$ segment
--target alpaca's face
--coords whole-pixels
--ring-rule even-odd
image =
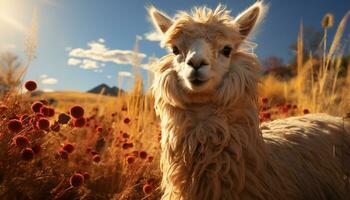
[[[192,36],[182,32],[178,37],[172,39],[167,45],[174,55],[173,60],[173,66],[181,85],[192,92],[208,92],[214,90],[220,83],[224,75],[228,72],[230,64],[231,54],[234,49],[235,44],[227,38],[220,38],[220,40],[213,41],[205,37],[206,31],[202,30],[201,34],[192,34]],[[200,27],[208,31],[209,31],[209,27]]]
[[[176,73],[176,77],[172,77],[178,84],[189,95],[197,94],[203,96],[203,94],[207,95],[214,94],[214,92],[224,81],[227,73],[234,71],[233,64],[236,58],[235,54],[239,51],[239,48],[261,17],[263,6],[259,1],[235,18],[230,16],[228,11],[224,7],[220,6],[214,10],[206,8],[195,8],[191,14],[181,12],[172,19],[154,8],[148,9],[153,23],[162,36],[161,46],[168,48],[172,55],[172,64],[167,66]]]

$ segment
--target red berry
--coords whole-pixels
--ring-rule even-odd
[[[73,120],[73,124],[74,126],[79,128],[84,126],[86,122],[85,118],[78,118]]]
[[[34,157],[34,151],[30,148],[26,148],[21,151],[21,156],[23,160],[28,161],[32,160]]]
[[[143,192],[146,194],[150,194],[151,193],[153,189],[151,185],[149,184],[145,184],[143,187]]]
[[[99,127],[98,126],[97,131],[101,133],[103,130],[103,128],[101,127]]]
[[[126,124],[130,123],[130,119],[129,118],[125,118],[124,121],[125,125]]]
[[[48,130],[50,126],[50,123],[48,119],[44,118],[40,118],[37,122],[37,127],[42,130]]]
[[[90,178],[90,177],[89,173],[85,172],[83,174],[85,180],[89,180]]]
[[[271,119],[271,114],[268,112],[263,112],[262,115],[263,118],[267,119]]]
[[[143,151],[139,151],[141,152],[139,154],[141,159],[146,159],[147,157],[147,152]]]
[[[36,102],[34,102],[31,106],[32,111],[37,113],[41,111],[40,110],[43,105],[44,104],[38,101]]]
[[[58,152],[60,156],[63,160],[67,160],[68,158],[68,152],[63,149],[59,149],[61,150],[58,150]]]
[[[57,121],[52,125],[51,124],[50,129],[55,132],[59,132],[60,130],[60,125]]]
[[[39,119],[45,116],[41,113],[36,113],[35,116],[38,120]]]
[[[284,113],[288,113],[289,109],[287,106],[283,106],[282,109],[283,114]]]
[[[129,155],[128,157],[127,155],[127,160],[128,164],[130,164],[134,163],[135,159],[135,156],[131,155]]]
[[[304,109],[303,112],[303,114],[309,114],[311,112],[307,109]]]
[[[268,104],[268,98],[264,97],[266,98],[262,98],[262,103],[266,104],[267,102]]]
[[[58,117],[58,122],[61,124],[67,124],[69,122],[70,118],[70,116],[64,113],[61,113]]]
[[[84,184],[84,177],[83,175],[79,173],[77,173],[73,174],[70,178],[70,185],[73,187],[79,187]]]
[[[17,147],[21,147],[21,148],[25,147],[29,145],[29,141],[28,138],[22,135],[18,135],[19,136],[15,136],[13,139]]]
[[[0,114],[5,113],[8,109],[9,108],[5,105],[0,105]]]
[[[48,101],[43,99],[44,100],[41,100],[39,101],[45,105],[48,105],[50,103]]]
[[[49,110],[48,112],[49,108],[50,107],[45,106],[42,106],[40,109],[40,113],[47,117],[48,115]]]
[[[260,109],[263,111],[269,110],[268,109],[268,107],[264,106]]]
[[[93,161],[97,163],[100,162],[101,158],[100,156],[96,154],[96,155],[93,156]]]
[[[123,143],[122,148],[124,149],[128,149],[129,148],[129,144],[127,143]]]
[[[37,85],[35,81],[31,80],[30,80],[26,82],[24,86],[25,86],[25,88],[29,91],[34,91],[37,87]]]
[[[77,106],[72,107],[70,111],[71,116],[77,119],[80,118],[82,118],[84,115],[84,110],[81,106],[77,105]]]
[[[11,131],[16,133],[22,130],[22,125],[21,121],[20,121],[16,119],[13,119],[9,121],[8,125],[8,129]]]
[[[47,116],[49,117],[53,117],[55,114],[55,110],[52,108],[48,108],[48,111]]]
[[[71,144],[65,144],[63,147],[63,149],[69,153],[72,153],[74,150],[74,146]]]
[[[93,156],[98,154],[98,152],[94,150],[93,149],[90,153],[92,154],[90,155],[94,155]]]
[[[149,156],[148,158],[148,162],[152,162],[154,158],[153,156]]]

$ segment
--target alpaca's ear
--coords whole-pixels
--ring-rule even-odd
[[[241,34],[242,38],[246,38],[259,23],[262,19],[265,13],[266,13],[267,7],[268,6],[264,5],[262,1],[258,1],[240,14],[236,17],[234,21],[238,25],[240,34]]]
[[[147,9],[152,23],[157,30],[161,33],[165,33],[169,28],[172,24],[173,23],[172,19],[165,14],[161,12],[154,7],[153,6],[149,6],[148,9]]]

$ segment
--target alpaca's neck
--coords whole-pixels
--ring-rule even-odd
[[[173,184],[175,188],[172,188],[173,191],[178,191],[182,194],[188,194],[191,199],[213,199],[222,198],[221,194],[228,194],[231,192],[224,192],[219,190],[231,190],[236,192],[231,195],[236,195],[243,190],[245,183],[251,181],[254,176],[263,162],[265,149],[258,125],[257,111],[254,106],[247,103],[243,103],[239,106],[231,105],[221,106],[213,104],[191,105],[185,109],[175,107],[163,102],[163,104],[158,104],[158,110],[160,111],[162,131],[162,164],[163,176],[168,177],[163,179],[163,185]]]
[[[162,148],[161,161],[161,168],[163,173],[162,186],[165,193],[163,199],[235,199],[250,186],[259,187],[260,180],[257,174],[265,159],[265,148],[259,128],[259,120],[256,106],[259,63],[254,55],[239,51],[233,54],[229,70],[222,79],[216,90],[204,95],[189,93],[179,81],[178,74],[174,69],[172,56],[166,56],[158,63],[154,83],[152,87],[157,112],[161,118],[162,136],[161,144]],[[254,187],[250,189],[254,194]]]

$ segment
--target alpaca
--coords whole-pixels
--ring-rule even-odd
[[[342,118],[321,114],[312,114],[264,123],[260,127],[257,106],[257,85],[260,65],[256,56],[243,48],[266,12],[266,5],[260,1],[252,5],[236,17],[231,17],[229,12],[222,4],[213,10],[206,7],[195,7],[191,13],[180,12],[172,18],[153,7],[148,8],[151,21],[161,36],[161,46],[169,48],[170,52],[151,67],[155,75],[152,90],[155,101],[156,113],[160,116],[162,133],[160,166],[163,175],[161,185],[164,200],[221,200],[244,199],[350,199],[349,190],[350,154],[350,137]]]

